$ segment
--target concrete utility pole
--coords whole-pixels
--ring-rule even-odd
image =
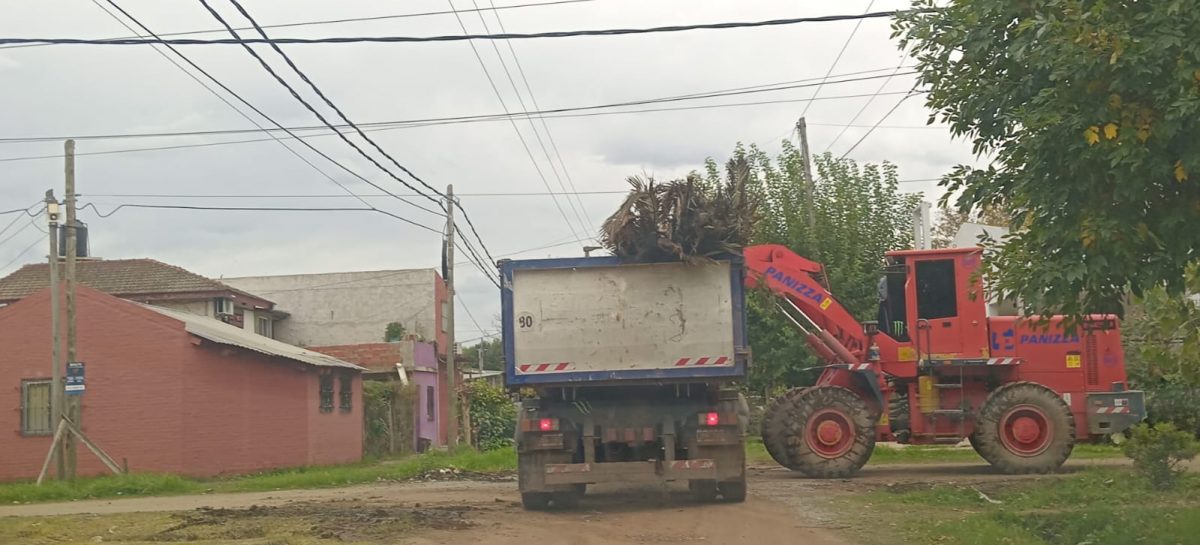
[[[445,280],[447,289],[446,324],[447,391],[450,398],[448,405],[449,413],[447,440],[450,447],[458,446],[459,433],[458,416],[459,410],[458,403],[456,354],[455,345],[455,331],[454,310],[455,306],[454,269],[455,232],[454,213],[455,203],[453,193],[453,185],[449,184],[446,191],[447,203],[446,209],[447,215],[447,234],[445,242],[446,276]]]
[[[68,139],[65,143],[65,154],[66,258],[66,315],[67,325],[66,330],[67,362],[77,361],[76,342],[76,291],[75,287],[76,275],[77,240],[76,217],[75,158],[75,140]],[[63,450],[66,468],[66,478],[72,480],[76,477],[77,453],[76,434],[66,434]],[[66,412],[76,428],[82,431],[80,395],[67,396]]]
[[[806,119],[802,116],[798,120],[796,124],[796,129],[800,141],[802,157],[804,165],[804,177],[806,196],[807,224],[810,236],[814,236],[815,226],[814,187],[810,154],[807,133]]]
[[[45,198],[49,237],[49,264],[51,307],[52,349],[51,421],[52,428],[57,428],[62,421],[63,411],[64,384],[62,380],[63,361],[62,363],[59,315],[59,307],[58,249],[59,205],[53,194],[53,190],[47,190]],[[61,480],[65,475],[65,467],[59,443],[55,441],[51,449],[51,456],[56,462],[56,477]]]

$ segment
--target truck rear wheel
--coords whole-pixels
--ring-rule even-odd
[[[974,444],[982,457],[997,469],[1009,474],[1048,473],[1057,470],[1071,454],[1075,439],[1075,420],[1067,404],[1052,390],[1036,383],[1019,382],[1006,385],[994,391],[986,400],[979,414],[974,435]]]
[[[792,465],[788,457],[787,444],[787,437],[790,425],[790,413],[794,405],[794,400],[808,389],[804,388],[793,388],[774,398],[765,409],[760,425],[763,444],[769,455],[779,464],[790,469]]]
[[[835,386],[822,386],[809,389],[795,399],[789,436],[787,440],[789,460],[794,464],[793,468],[813,478],[842,478],[852,476],[866,463],[872,453],[876,439],[875,420],[870,409],[861,397],[846,388]]]
[[[718,492],[718,486],[716,481],[712,480],[689,480],[689,488],[696,500],[700,502],[712,502],[716,500]]]
[[[720,482],[717,486],[718,491],[725,502],[736,503],[740,503],[745,501],[747,493],[747,484],[744,475],[738,479]]]

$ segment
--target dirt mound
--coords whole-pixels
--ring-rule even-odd
[[[208,540],[244,540],[284,535],[348,541],[368,540],[393,536],[416,529],[459,530],[470,528],[472,524],[465,516],[474,508],[467,506],[430,506],[373,505],[355,501],[345,502],[297,503],[280,506],[253,506],[244,509],[202,508],[173,515],[179,523],[144,538],[148,541],[173,542]]]

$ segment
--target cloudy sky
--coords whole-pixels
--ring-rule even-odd
[[[739,141],[776,150],[802,112],[807,118],[813,151],[843,154],[892,108],[914,81],[904,76],[666,104],[672,108],[771,100],[774,104],[548,119],[549,134],[535,135],[528,120],[447,124],[370,132],[371,136],[395,158],[435,188],[452,184],[493,255],[521,258],[574,256],[619,201],[626,175],[644,173],[667,179],[700,167],[707,156],[722,160]],[[0,48],[0,211],[32,205],[51,187],[62,196],[62,140],[12,142],[27,137],[77,136],[79,200],[106,213],[122,202],[209,206],[359,207],[363,205],[275,140],[204,146],[225,141],[263,139],[262,133],[136,138],[81,138],[96,135],[254,129],[254,125],[148,46],[53,46]],[[854,21],[632,36],[523,40],[511,44],[541,110],[633,101],[824,77],[831,74],[889,75],[902,60],[886,19],[863,20],[834,67],[835,59],[857,25]],[[151,257],[212,277],[432,267],[440,263],[439,234],[374,213],[199,211],[125,208],[104,219],[89,208],[80,213],[91,229],[93,255],[106,258]],[[286,51],[352,120],[361,123],[503,113],[504,109],[467,41],[435,43],[284,46]],[[907,1],[685,0],[590,0],[490,11],[459,14],[471,33],[500,30],[523,32],[640,27],[861,13],[904,8]],[[928,115],[919,97],[906,101],[848,155],[862,163],[888,160],[898,165],[905,190],[937,196],[934,179],[956,163],[973,161],[968,144],[953,140],[944,128],[924,126]],[[308,126],[318,122],[239,46],[181,46],[182,53],[283,125]],[[91,0],[7,1],[0,29],[1,37],[126,37],[132,33]],[[243,4],[264,25],[447,11],[452,4],[436,0],[380,1],[250,0]],[[462,34],[455,15],[445,14],[270,29],[273,37]],[[220,28],[197,0],[117,0],[118,4],[158,34]],[[11,213],[0,217],[0,228],[17,221],[0,239],[0,276],[44,256],[43,221]],[[483,330],[494,331],[500,297],[482,274],[464,263],[459,269],[460,310],[468,306]],[[526,106],[521,106],[490,41],[475,44],[509,111],[534,109],[507,44],[496,42]],[[358,174],[399,195],[411,193],[328,133],[308,141]],[[381,193],[291,140],[288,145],[357,195]],[[440,231],[443,219],[387,196],[367,198],[372,205]],[[247,23],[226,0],[209,0],[236,27]],[[463,314],[457,328],[460,340],[480,337],[480,330]],[[289,73],[287,78],[331,120],[333,113]],[[488,0],[455,0],[458,10],[491,7]],[[287,68],[265,45],[259,51],[277,70]],[[536,137],[563,160],[551,166]],[[550,0],[496,0],[495,6],[546,2]],[[573,197],[547,195],[552,191],[587,192]],[[533,161],[516,135],[519,129],[532,152]]]

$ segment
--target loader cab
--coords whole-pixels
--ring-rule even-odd
[[[956,248],[952,249],[899,251],[886,254],[889,264],[880,285],[881,297],[886,290],[886,297],[881,304],[881,317],[886,313],[889,326],[885,332],[899,342],[912,342],[920,358],[949,359],[988,357],[986,309],[987,301],[976,273],[980,264],[981,252],[979,248]]]

